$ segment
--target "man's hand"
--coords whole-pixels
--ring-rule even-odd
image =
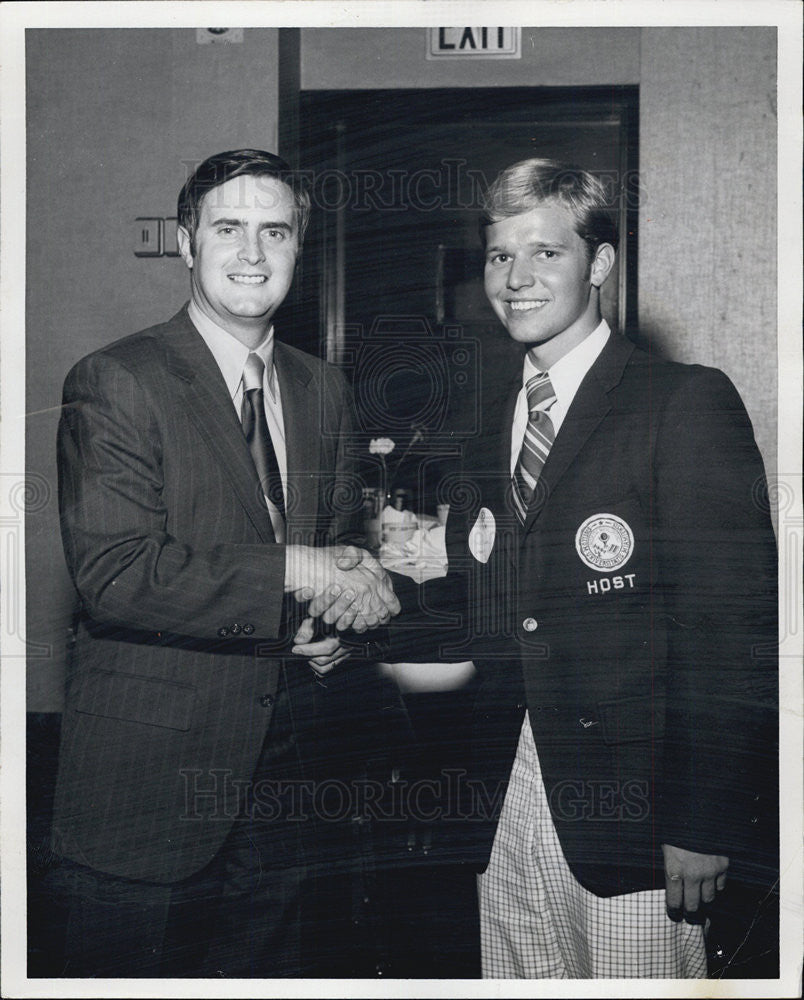
[[[285,591],[293,593],[298,601],[310,601],[307,614],[313,618],[321,616],[326,623],[335,623],[339,631],[352,627],[357,633],[386,623],[401,610],[388,576],[377,561],[366,551],[353,546],[321,548],[302,546],[286,546]]]
[[[695,922],[701,905],[713,902],[717,891],[721,891],[725,886],[729,858],[722,856],[702,854],[663,844],[666,891],[666,908],[671,919],[678,921],[682,915],[690,922]]]
[[[294,645],[291,651],[294,655],[306,658],[315,673],[320,677],[324,676],[337,665],[347,659],[351,653],[348,647],[342,646],[337,636],[330,636],[315,642],[311,641],[315,632],[315,619],[306,616],[294,637]]]

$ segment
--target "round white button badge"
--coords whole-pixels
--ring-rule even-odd
[[[538,626],[537,622],[534,618],[530,617],[523,620],[523,627],[525,631],[532,632],[536,630]]]

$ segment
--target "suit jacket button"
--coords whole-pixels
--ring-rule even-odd
[[[239,634],[241,630],[241,626],[237,623],[233,623],[230,627],[231,634],[235,635]]]
[[[223,627],[218,630],[218,637],[225,638],[229,636],[229,628]]]
[[[274,705],[275,697],[271,694],[264,694],[260,699],[260,705],[264,708],[268,708]]]
[[[532,632],[536,630],[538,626],[537,622],[533,617],[528,617],[523,621],[522,626],[524,630],[528,632]]]
[[[244,635],[249,635],[253,634],[254,630],[254,626],[248,623],[242,626],[242,630]]]

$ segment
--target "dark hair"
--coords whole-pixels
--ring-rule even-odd
[[[485,228],[501,219],[524,213],[547,201],[556,201],[571,211],[575,220],[575,231],[587,244],[587,252],[590,262],[600,244],[609,243],[616,251],[618,244],[618,233],[616,220],[607,200],[605,189],[601,181],[591,173],[576,166],[551,159],[534,158],[518,162],[503,170],[491,184],[484,196],[480,224],[481,238],[485,244]]]
[[[234,178],[245,175],[274,177],[289,187],[293,195],[297,214],[299,247],[302,242],[308,224],[311,204],[308,192],[302,185],[300,176],[294,172],[285,160],[267,151],[255,149],[241,149],[217,154],[203,161],[185,183],[180,192],[177,205],[177,223],[187,231],[190,238],[190,251],[195,254],[195,236],[203,199],[207,193]]]

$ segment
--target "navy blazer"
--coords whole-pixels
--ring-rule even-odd
[[[230,829],[238,806],[237,783],[251,779],[271,717],[281,666],[278,656],[295,630],[295,602],[283,595],[285,547],[275,543],[268,512],[241,426],[216,361],[184,310],[168,322],[120,340],[80,360],[66,378],[58,441],[61,524],[67,563],[82,604],[68,680],[53,823],[53,845],[58,854],[112,875],[170,883],[187,877],[211,861]],[[353,404],[344,376],[323,362],[277,341],[275,360],[281,391],[288,461],[287,543],[318,545],[355,539],[361,497],[347,445],[353,427]]]
[[[603,896],[664,886],[661,843],[728,857],[745,878],[767,881],[776,864],[778,800],[776,597],[777,561],[763,466],[743,404],[726,375],[714,369],[657,360],[613,334],[580,386],[547,459],[524,528],[517,521],[510,495],[510,432],[522,371],[516,371],[501,431],[470,443],[448,525],[450,577],[463,581],[468,608],[463,639],[441,653],[451,658],[474,657],[482,676],[477,702],[474,774],[485,783],[482,798],[471,797],[476,819],[493,822],[471,827],[482,864],[487,856],[526,704],[553,817],[566,860],[583,886]],[[481,513],[495,524],[493,551],[485,564],[471,555],[468,538]]]

